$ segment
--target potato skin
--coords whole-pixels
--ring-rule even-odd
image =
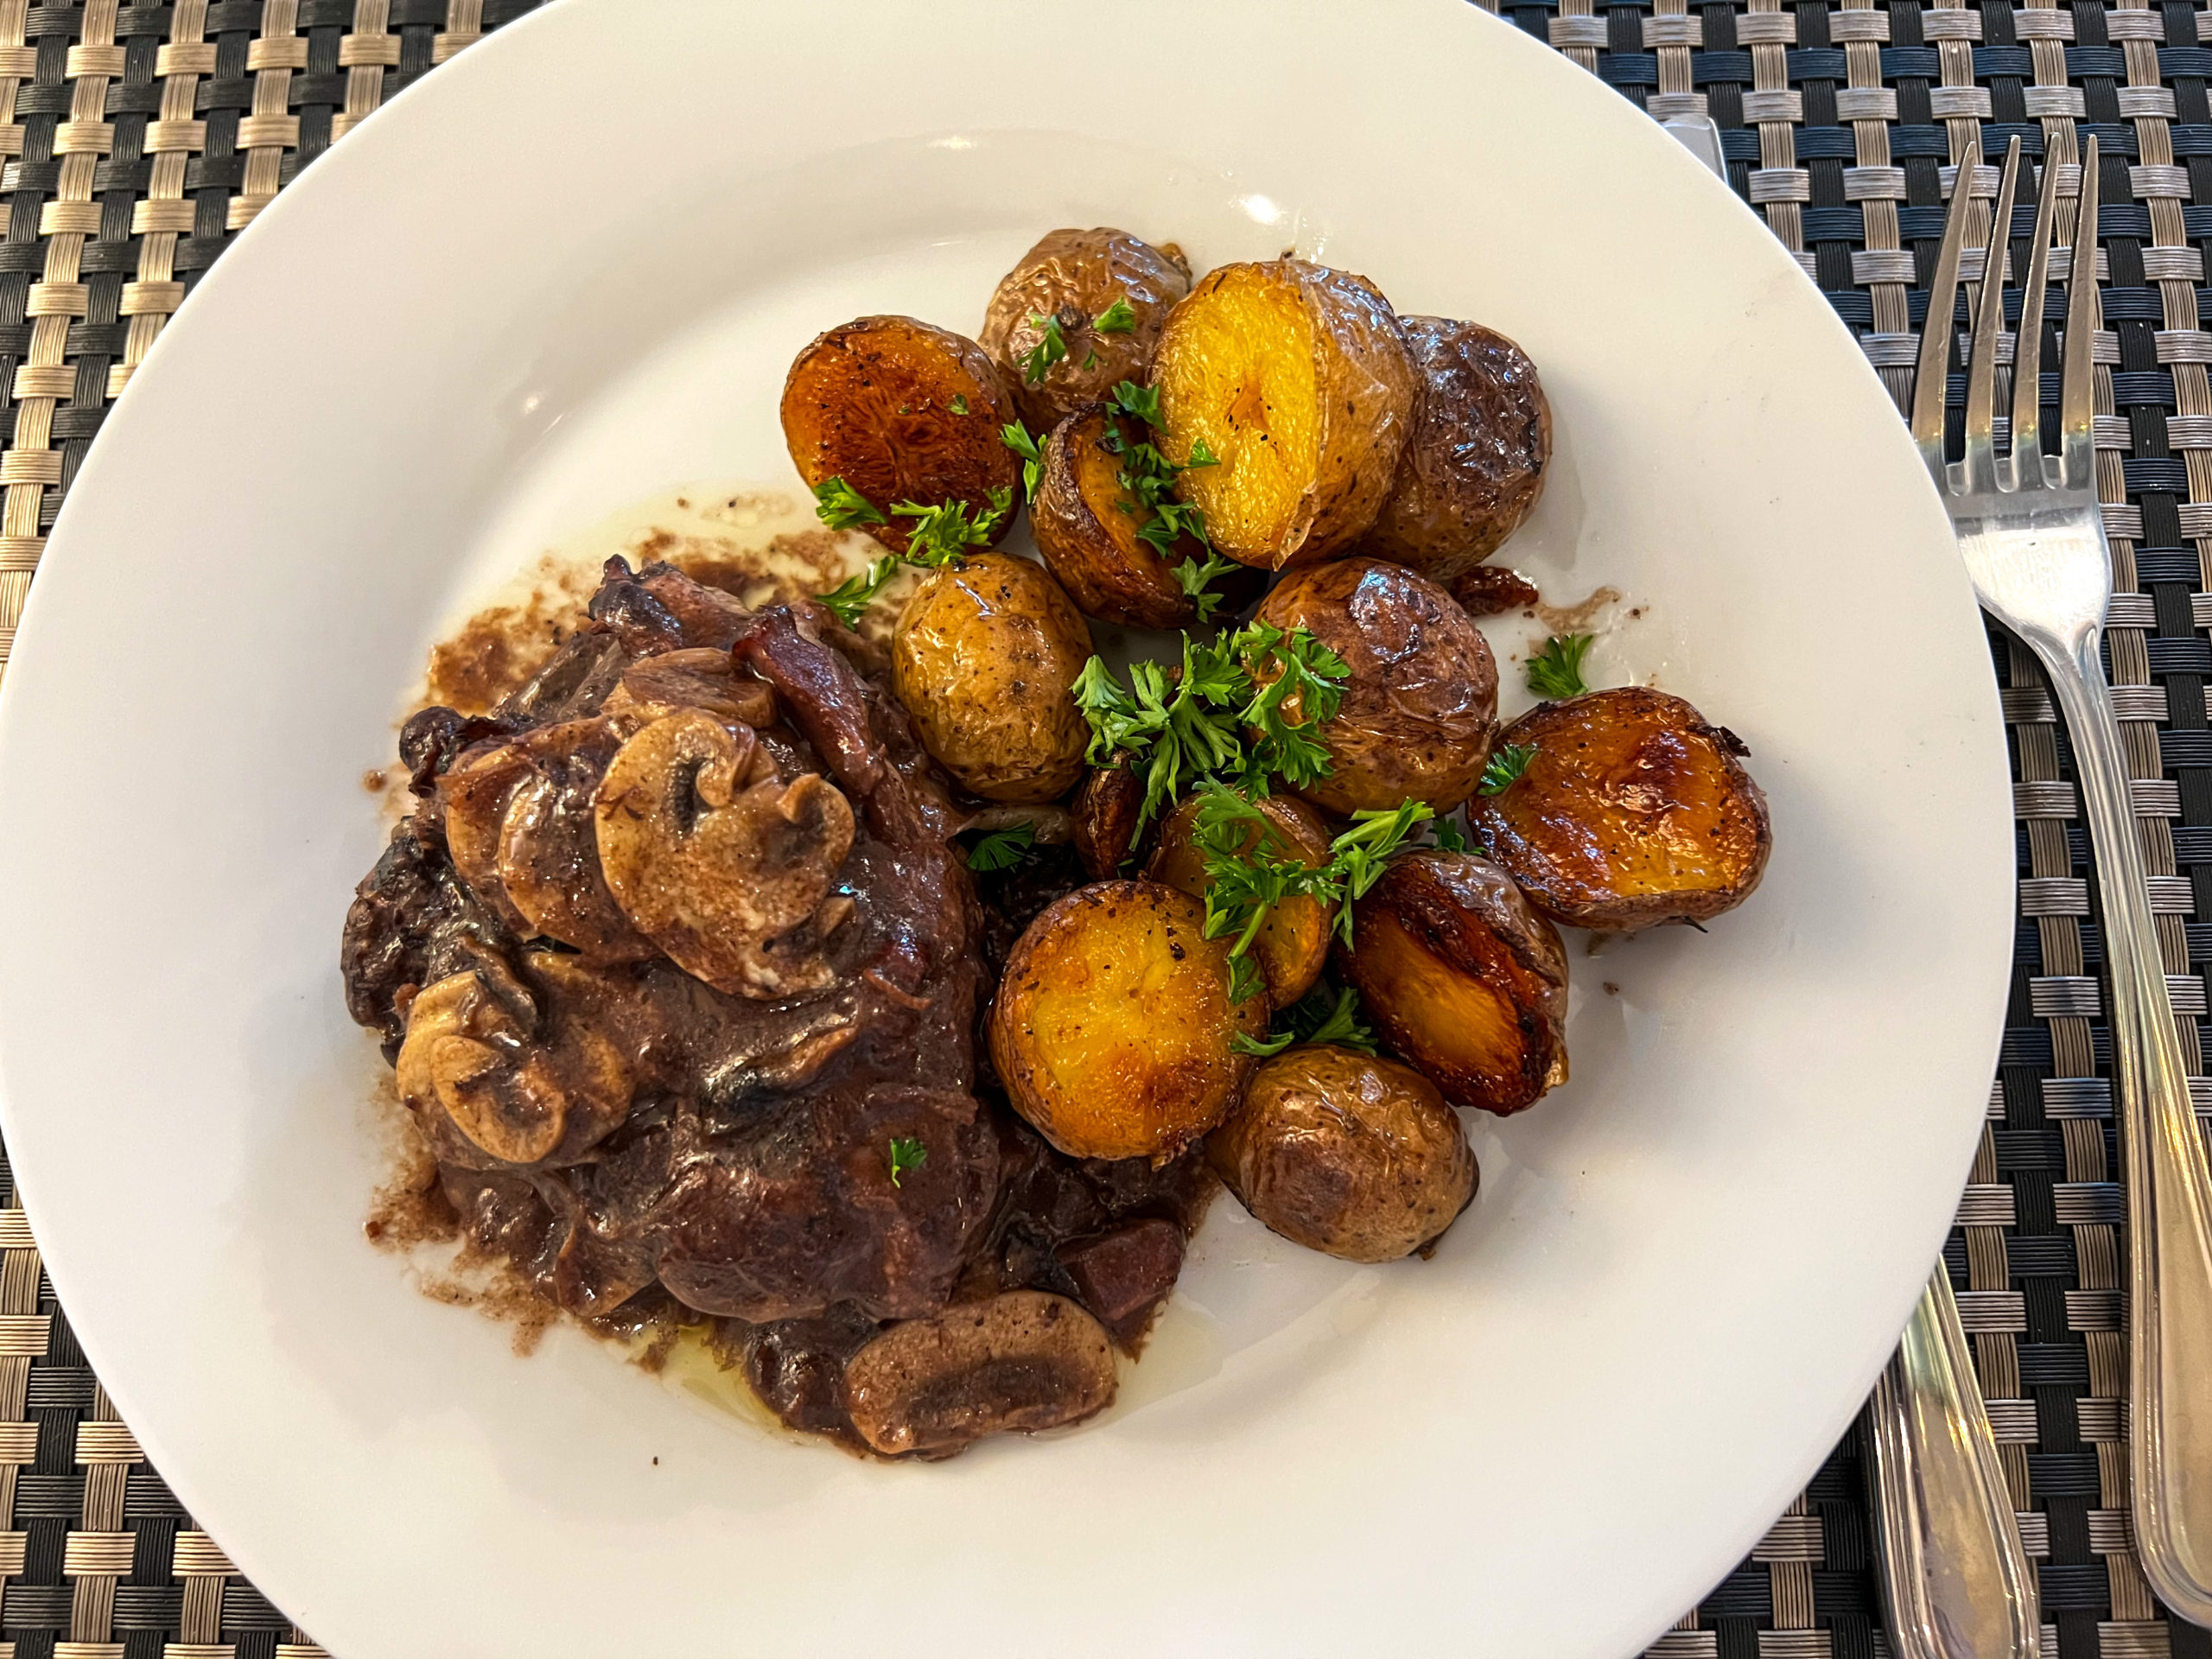
[[[1073,801],[1073,842],[1086,871],[1095,880],[1110,879],[1139,856],[1140,821],[1146,789],[1144,784],[1128,767],[1093,767]]]
[[[1392,1048],[1430,1078],[1452,1103],[1506,1115],[1522,1109],[1568,1075],[1564,1028],[1567,1005],[1567,964],[1562,943],[1550,922],[1535,912],[1503,870],[1472,855],[1420,851],[1398,858],[1354,908],[1353,947],[1335,951],[1335,972],[1360,992],[1363,1010]]]
[[[1278,1009],[1295,1001],[1312,988],[1325,964],[1335,910],[1309,897],[1297,896],[1275,905],[1256,935],[1251,950],[1267,979],[1270,1000]],[[1202,798],[1186,798],[1163,823],[1145,872],[1147,879],[1173,887],[1203,900],[1211,884],[1201,850],[1192,839]],[[1310,806],[1293,797],[1272,796],[1255,803],[1273,823],[1281,845],[1278,855],[1318,867],[1329,861],[1332,838],[1328,827]],[[1253,825],[1241,845],[1249,852],[1261,833]]]
[[[1001,428],[1014,416],[1013,397],[987,353],[973,340],[908,316],[864,316],[823,334],[798,354],[787,375],[779,412],[790,454],[810,489],[840,476],[887,517],[887,524],[862,526],[886,548],[904,552],[912,520],[890,514],[892,505],[909,500],[930,506],[959,499],[982,513],[995,488],[1019,494],[1020,460],[1001,442]],[[992,545],[1005,536],[1016,515],[1011,506],[993,528]],[[964,399],[967,414],[954,413],[954,399]]]
[[[1429,1080],[1407,1065],[1330,1045],[1300,1045],[1261,1063],[1249,1080],[1242,1105],[1206,1141],[1210,1165],[1257,1220],[1299,1244],[1349,1261],[1381,1263],[1428,1250],[1473,1199],[1478,1170],[1460,1121]]]
[[[1688,702],[1650,687],[1611,688],[1537,707],[1500,734],[1499,742],[1533,743],[1537,750],[1518,783],[1470,806],[1470,822],[1538,910],[1559,922],[1590,929],[1616,931],[1709,918],[1738,905],[1758,887],[1772,847],[1771,826],[1765,797],[1737,759],[1742,747],[1731,733],[1709,725]]]
[[[1230,1046],[1234,1034],[1263,1035],[1269,1013],[1265,996],[1232,1004],[1229,996],[1229,941],[1203,938],[1203,906],[1173,888],[1147,881],[1109,880],[1079,888],[1039,913],[1010,952],[987,1027],[993,1064],[1016,1109],[1056,1147],[1072,1157],[1165,1159],[1209,1131],[1235,1106],[1252,1062]]]
[[[1317,734],[1333,760],[1332,775],[1299,791],[1308,800],[1334,813],[1395,807],[1406,799],[1424,800],[1440,813],[1450,811],[1472,795],[1490,752],[1498,685],[1495,661],[1484,637],[1448,593],[1425,577],[1391,563],[1357,556],[1295,574],[1277,586],[1257,612],[1258,620],[1286,630],[1306,628],[1344,658],[1351,671],[1338,712]]]
[[[1153,363],[1165,427],[1160,447],[1170,460],[1185,464],[1200,440],[1220,461],[1183,475],[1179,492],[1205,512],[1211,541],[1224,556],[1267,570],[1318,563],[1347,548],[1370,528],[1391,487],[1411,426],[1418,380],[1394,313],[1382,293],[1363,276],[1294,259],[1224,265],[1210,273],[1170,315]]]
[[[1204,562],[1207,550],[1189,536],[1178,538],[1173,560],[1165,558],[1136,532],[1151,516],[1117,481],[1126,462],[1109,440],[1117,431],[1127,443],[1149,435],[1100,403],[1078,409],[1053,429],[1046,444],[1039,489],[1031,506],[1032,524],[1039,552],[1084,613],[1118,626],[1166,631],[1187,628],[1199,621],[1198,603],[1179,585],[1173,566],[1187,560]],[[1223,596],[1217,615],[1234,615],[1256,597],[1260,582],[1255,573],[1239,569],[1231,576],[1217,578],[1213,588]]]
[[[1071,691],[1092,650],[1088,629],[1064,592],[1042,567],[1012,554],[972,554],[928,574],[911,594],[895,626],[892,652],[893,689],[912,715],[925,747],[964,788],[989,800],[1033,804],[1056,798],[1073,785],[1081,772],[1090,732]]]
[[[1387,498],[1359,550],[1406,564],[1446,585],[1494,552],[1532,512],[1541,495],[1551,452],[1551,415],[1535,367],[1513,340],[1477,324],[1435,317],[1401,318],[1405,340],[1421,381],[1411,433]]]
[[[1154,247],[1122,230],[1099,227],[1054,229],[1039,240],[1000,283],[987,308],[980,341],[999,368],[1029,429],[1041,435],[1083,405],[1104,397],[1123,379],[1143,384],[1169,309],[1190,291],[1189,269],[1178,249]],[[1044,330],[1029,318],[1059,315],[1069,355],[1046,369],[1039,385],[1027,384],[1022,361],[1041,340]],[[1119,298],[1135,313],[1135,327],[1127,333],[1101,333],[1090,324]]]

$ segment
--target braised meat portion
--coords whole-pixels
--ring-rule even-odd
[[[1076,1165],[1043,1144],[977,1078],[976,1037],[994,925],[952,836],[965,817],[918,743],[873,650],[810,604],[752,611],[668,566],[610,562],[582,628],[533,679],[481,719],[429,708],[408,721],[399,744],[416,804],[356,893],[340,945],[348,1012],[382,1039],[403,1100],[437,1162],[441,1188],[470,1236],[553,1305],[590,1320],[670,1304],[725,1323],[722,1342],[787,1421],[888,1454],[946,1455],[980,1433],[1051,1420],[1048,1401],[999,1402],[913,1371],[967,1353],[976,1377],[1010,1375],[1005,1344],[1050,1340],[1069,1370],[1067,1414],[1086,1415],[1112,1393],[1089,1355],[1135,1344],[1171,1287],[1207,1189],[1194,1160],[1164,1167]],[[1019,1293],[1045,1299],[906,1336],[866,1363],[865,1433],[855,1428],[844,1367],[892,1328]],[[894,1376],[934,1402],[929,1426],[900,1425]]]

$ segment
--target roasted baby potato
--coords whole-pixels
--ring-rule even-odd
[[[1256,1219],[1295,1243],[1349,1261],[1381,1263],[1431,1248],[1473,1198],[1479,1172],[1461,1122],[1429,1080],[1406,1065],[1331,1045],[1300,1045],[1261,1063],[1249,1082],[1242,1105],[1206,1139],[1209,1164]]]
[[[1224,265],[1207,275],[1169,315],[1152,368],[1165,428],[1160,446],[1171,461],[1187,465],[1199,444],[1217,460],[1182,474],[1179,492],[1204,511],[1211,539],[1224,556],[1267,570],[1320,562],[1349,546],[1370,526],[1395,476],[1411,425],[1418,379],[1388,302],[1364,277],[1291,259]]]
[[[1252,1063],[1231,1046],[1236,1034],[1264,1035],[1269,1012],[1266,997],[1230,1000],[1230,941],[1205,939],[1203,906],[1187,893],[1150,881],[1109,880],[1080,888],[1051,906],[1029,925],[1009,956],[987,1027],[992,1061],[1017,1110],[1052,1144],[1071,1157],[1109,1159],[1171,1156],[1214,1127],[1235,1104]]]
[[[1274,905],[1255,938],[1252,951],[1267,981],[1271,1001],[1279,1008],[1296,1001],[1313,987],[1325,963],[1334,911],[1314,899],[1300,894]],[[1148,880],[1169,885],[1203,900],[1211,883],[1201,849],[1192,837],[1203,798],[1187,798],[1164,822],[1145,873]],[[1296,798],[1274,795],[1254,803],[1270,822],[1268,854],[1318,867],[1329,862],[1332,835],[1317,812]],[[1263,834],[1260,825],[1251,824],[1239,844],[1239,852],[1251,852]]]
[[[1045,235],[1001,282],[987,308],[980,342],[995,361],[1029,428],[1041,435],[1084,404],[1106,397],[1120,381],[1143,382],[1167,313],[1190,289],[1189,270],[1179,249],[1155,247],[1121,230],[1058,229]],[[1047,319],[1057,323],[1056,336],[1065,350],[1032,379],[1027,364],[1047,334]],[[1117,301],[1127,306],[1126,319],[1113,309]]]
[[[1031,505],[1032,524],[1039,551],[1081,609],[1087,614],[1119,626],[1161,630],[1188,628],[1200,620],[1197,600],[1179,582],[1174,568],[1185,561],[1202,564],[1207,550],[1187,535],[1178,538],[1169,558],[1137,533],[1154,517],[1118,480],[1128,465],[1122,448],[1147,436],[1102,404],[1081,408],[1054,429],[1045,446],[1039,486]],[[1217,614],[1234,615],[1256,595],[1259,582],[1253,573],[1239,569],[1232,577],[1217,579],[1212,590],[1223,596]]]
[[[1014,417],[1014,402],[988,355],[971,340],[910,317],[868,315],[821,334],[801,353],[788,372],[779,413],[790,454],[810,489],[840,478],[884,517],[883,522],[855,524],[893,551],[905,551],[913,521],[891,512],[901,502],[932,506],[961,500],[979,514],[988,512],[994,491],[1017,491],[1020,463],[1001,440],[1001,429]],[[1011,507],[999,515],[992,532],[993,545],[1012,527]]]
[[[1468,853],[1420,852],[1398,858],[1354,908],[1353,944],[1336,952],[1336,973],[1360,992],[1362,1007],[1391,1048],[1424,1072],[1452,1103],[1506,1115],[1525,1108],[1568,1075],[1564,1030],[1567,1002],[1567,969],[1563,946],[1552,924],[1535,912],[1503,869]]]
[[[1316,734],[1332,760],[1332,773],[1299,792],[1334,813],[1393,808],[1408,799],[1421,800],[1444,814],[1467,799],[1481,778],[1490,750],[1497,683],[1494,658],[1483,636],[1446,591],[1417,573],[1380,560],[1355,556],[1292,575],[1275,587],[1258,612],[1258,620],[1281,629],[1306,629],[1342,658],[1351,671],[1339,709]]]
[[[1113,877],[1137,856],[1145,785],[1128,767],[1093,767],[1076,797],[1072,806],[1072,839],[1085,871],[1096,880]]]
[[[1479,325],[1433,317],[1402,318],[1405,342],[1421,379],[1410,435],[1387,499],[1359,546],[1362,551],[1406,564],[1446,585],[1493,552],[1528,518],[1541,495],[1551,446],[1551,414],[1534,365],[1513,341]]]
[[[1535,752],[1516,783],[1471,805],[1470,822],[1536,908],[1559,922],[1594,930],[1623,930],[1708,918],[1740,904],[1758,886],[1772,845],[1766,798],[1737,759],[1746,752],[1731,732],[1709,725],[1687,701],[1649,687],[1611,688],[1539,706],[1500,734],[1499,742],[1533,745]]]
[[[1084,620],[1048,572],[1030,561],[1006,553],[970,554],[926,575],[911,594],[895,625],[893,644],[893,687],[912,715],[925,747],[964,788],[988,799],[1017,803],[1048,802],[1065,792],[1080,776],[1090,732],[1071,691],[1092,650]]]

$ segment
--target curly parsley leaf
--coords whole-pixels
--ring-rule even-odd
[[[1031,326],[1041,329],[1039,341],[1023,357],[1022,365],[1026,383],[1031,385],[1040,385],[1050,367],[1068,357],[1068,345],[1058,315],[1032,315],[1028,320]]]
[[[1043,457],[1039,442],[1029,434],[1022,422],[1017,419],[1004,425],[1001,432],[1001,442],[1023,460],[1023,491],[1026,499],[1034,501],[1042,470]]]
[[[1288,632],[1257,621],[1237,632],[1234,642],[1246,659],[1255,664],[1255,690],[1239,718],[1260,734],[1252,749],[1252,771],[1280,775],[1294,788],[1313,783],[1328,775],[1332,767],[1326,749],[1309,734],[1336,716],[1351,671],[1342,658],[1314,636],[1302,629]],[[1270,665],[1274,671],[1262,682]]]
[[[1211,590],[1211,584],[1223,575],[1231,574],[1240,567],[1233,562],[1222,558],[1209,549],[1203,561],[1188,557],[1172,567],[1172,573],[1185,593],[1195,601],[1198,620],[1202,626],[1211,622],[1224,596]]]
[[[989,492],[988,510],[976,510],[965,501],[950,501],[931,506],[911,501],[896,504],[890,509],[893,515],[915,518],[905,556],[907,562],[934,569],[953,562],[969,547],[988,545],[995,525],[1012,509],[1012,489],[1002,486]]]
[[[817,502],[817,517],[832,530],[846,530],[870,524],[887,524],[886,516],[841,476],[832,477],[813,487]]]
[[[956,394],[949,404],[950,411],[956,416],[965,416],[970,413],[970,408],[964,394]]]
[[[1137,321],[1135,313],[1124,297],[1116,297],[1109,307],[1092,320],[1092,328],[1101,334],[1127,334],[1134,332]]]
[[[1156,430],[1164,425],[1160,405],[1160,392],[1157,387],[1141,387],[1130,381],[1119,382],[1114,391],[1111,402],[1123,413],[1143,421]]]
[[[1534,744],[1505,744],[1494,751],[1488,760],[1478,785],[1479,792],[1486,798],[1502,794],[1522,778],[1535,754],[1538,747]]]
[[[1294,1044],[1330,1044],[1371,1055],[1377,1051],[1373,1032],[1357,1020],[1357,991],[1346,987],[1332,1000],[1326,985],[1316,985],[1305,997],[1279,1015],[1274,1031],[1264,1039],[1251,1039],[1240,1033],[1231,1038],[1233,1049],[1262,1058],[1278,1054]]]
[[[1432,827],[1437,846],[1440,850],[1457,853],[1468,851],[1470,843],[1467,837],[1454,818],[1441,817],[1435,820]]]
[[[921,1167],[927,1161],[927,1147],[922,1141],[913,1137],[894,1136],[888,1141],[888,1160],[889,1179],[894,1187],[901,1185],[901,1174]]]
[[[1035,825],[1028,822],[1020,822],[983,836],[968,852],[965,862],[973,872],[988,873],[1007,869],[1017,863],[1035,842]]]
[[[902,563],[897,555],[889,555],[873,562],[863,575],[855,576],[831,591],[817,596],[820,602],[835,613],[848,628],[857,630],[861,619],[880,591],[893,578]]]
[[[1590,689],[1582,677],[1582,664],[1595,638],[1591,634],[1571,634],[1553,637],[1526,664],[1526,683],[1530,690],[1541,697],[1556,700],[1583,695]]]
[[[1254,958],[1248,955],[1231,957],[1230,990],[1231,1001],[1236,1003],[1242,1003],[1265,994],[1267,987],[1264,976]]]
[[[1348,949],[1352,945],[1352,902],[1365,895],[1382,876],[1390,859],[1405,848],[1414,827],[1434,817],[1433,810],[1422,801],[1407,801],[1393,810],[1363,810],[1353,814],[1354,826],[1335,838],[1332,845],[1331,873],[1340,881],[1343,901],[1337,916],[1338,932]]]

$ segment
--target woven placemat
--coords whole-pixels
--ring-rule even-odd
[[[2212,211],[2212,60],[2191,5],[1929,9],[1912,0],[1752,0],[1499,3],[1503,15],[1658,115],[1708,112],[1720,125],[1732,180],[1823,289],[1900,402],[1907,397],[1952,160],[1979,129],[1990,154],[2018,133],[2030,156],[2072,161],[2084,125],[2101,141],[2106,338],[2097,375],[2099,468],[2119,572],[2109,654],[2190,1071],[2203,1073],[2204,961],[2212,958],[2212,734],[2205,719],[2212,620],[2212,334],[2199,329]],[[48,528],[105,410],[198,277],[287,180],[396,90],[538,0],[176,0],[168,4],[0,3],[0,674]],[[1948,1256],[2060,1659],[2212,1659],[2212,1637],[2164,1616],[2131,1554],[2125,1440],[2121,1223],[2088,866],[2064,737],[2033,664],[1993,635],[2015,764],[2022,914],[2001,1071]],[[241,1579],[168,1493],[83,1362],[0,1162],[0,1659],[302,1659],[322,1651]],[[1863,1659],[1888,1651],[1880,1633],[1857,1433],[1852,1434],[1749,1559],[1650,1651],[1674,1659]]]

